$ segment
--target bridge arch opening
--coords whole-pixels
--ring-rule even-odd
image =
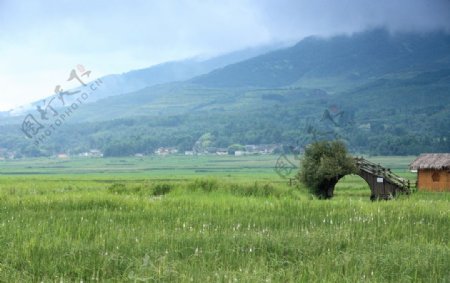
[[[361,197],[365,198],[370,197],[372,200],[373,196],[372,190],[369,183],[361,176],[357,174],[347,174],[349,175],[342,176],[337,182],[334,187],[333,194],[338,196],[353,197]]]

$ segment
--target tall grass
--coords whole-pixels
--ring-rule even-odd
[[[299,188],[293,188],[283,184],[248,181],[235,182],[212,178],[172,182],[139,181],[133,182],[102,182],[86,179],[69,183],[50,179],[37,182],[26,179],[8,179],[0,182],[0,282],[45,281],[129,281],[234,282],[238,281],[251,282],[360,282],[450,282],[450,234],[450,194],[419,193],[391,201],[368,202],[370,193],[364,182],[351,177],[338,185],[335,199],[327,201],[316,200]]]

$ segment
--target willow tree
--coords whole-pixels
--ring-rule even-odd
[[[305,152],[301,160],[299,178],[302,183],[307,186],[312,193],[322,198],[331,198],[333,195],[334,187],[341,177],[345,175],[355,173],[357,169],[354,159],[349,154],[344,143],[340,141],[321,141],[310,144],[305,150]]]

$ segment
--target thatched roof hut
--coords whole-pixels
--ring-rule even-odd
[[[419,190],[436,191],[450,191],[450,153],[442,153],[440,154],[424,154],[420,155],[417,159],[410,164],[410,169],[418,171],[417,180],[417,187]]]
[[[410,168],[413,170],[426,169],[433,169],[435,170],[450,169],[450,153],[434,153],[430,154],[424,154],[420,155],[417,159],[410,164]]]

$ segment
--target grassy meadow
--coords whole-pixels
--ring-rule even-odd
[[[287,180],[279,177],[273,170],[277,156],[216,157],[212,156],[187,157],[183,156],[153,157],[140,158],[74,159],[43,159],[0,161],[0,282],[279,282],[450,282],[450,194],[418,192],[389,201],[370,202],[368,185],[359,176],[346,176],[338,184],[333,199],[325,201],[316,199],[300,186],[289,186]],[[367,159],[391,168],[397,173],[414,181],[415,176],[406,169],[413,157],[371,157]]]

